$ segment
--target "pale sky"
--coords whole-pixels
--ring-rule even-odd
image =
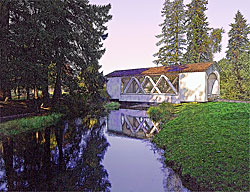
[[[164,0],[89,0],[90,4],[104,5],[110,3],[112,7],[110,12],[113,17],[111,21],[107,24],[109,36],[105,41],[103,41],[106,52],[103,56],[100,61],[104,75],[116,70],[152,67],[156,66],[153,62],[154,59],[153,54],[157,52],[160,48],[155,45],[158,40],[155,36],[161,33],[161,27],[158,25],[163,22],[163,17],[161,17],[161,11],[163,7]],[[209,26],[215,28],[222,28],[226,31],[223,35],[222,45],[223,47],[221,53],[215,55],[215,61],[218,61],[224,57],[228,41],[228,32],[230,29],[229,24],[234,23],[234,18],[238,9],[240,11],[249,24],[250,22],[250,0],[209,0],[208,7],[206,14],[208,18]],[[192,0],[184,0],[185,5]]]

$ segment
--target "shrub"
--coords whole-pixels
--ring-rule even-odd
[[[147,113],[151,119],[155,122],[157,122],[157,123],[161,121],[161,122],[165,122],[171,119],[171,117],[173,117],[174,110],[174,106],[172,104],[168,103],[163,103],[157,106],[151,107],[147,110]]]
[[[120,105],[120,103],[116,102],[109,102],[111,103],[106,103],[104,106],[105,109],[108,110],[115,110],[119,109]]]

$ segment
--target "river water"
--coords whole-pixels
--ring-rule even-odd
[[[153,123],[148,117],[145,110],[119,109],[121,110],[111,111],[107,117],[103,118],[91,117],[80,118],[69,122],[66,121],[56,126],[47,128],[43,130],[24,133],[16,136],[2,136],[0,139],[0,191],[11,191],[15,190],[22,191],[85,191],[91,192],[96,191],[129,192],[146,192],[177,191],[184,192],[189,191],[182,184],[180,178],[176,175],[172,169],[165,167],[162,151],[156,149],[152,143],[146,138],[151,131],[155,128]]]

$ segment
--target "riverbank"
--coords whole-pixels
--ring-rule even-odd
[[[37,113],[38,111],[42,112],[44,110],[40,108],[41,103],[40,99],[39,101],[33,100],[11,100],[9,101],[0,101],[0,117],[4,117],[18,115],[32,113]]]
[[[14,120],[12,120],[2,123],[0,123],[0,133],[1,135],[10,136],[17,135],[25,132],[37,130],[52,126],[52,125],[56,125],[61,119],[63,116],[63,114],[55,113],[49,113],[51,114],[46,114],[30,117],[23,118]]]
[[[249,114],[250,104],[246,103],[211,102],[211,103],[177,105],[175,109],[177,117],[172,120],[162,124],[162,130],[153,139],[157,146],[165,150],[165,154],[166,162],[181,174],[187,187],[192,190],[227,191],[249,191],[250,186],[249,173]]]

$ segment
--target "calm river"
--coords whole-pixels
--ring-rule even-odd
[[[164,166],[163,159],[161,151],[155,149],[149,140],[145,139],[146,134],[150,132],[154,126],[144,110],[120,109],[109,113],[108,117],[102,118],[93,118],[89,117],[68,122],[64,122],[59,125],[35,132],[28,132],[17,136],[0,138],[0,191],[11,191],[15,190],[22,191],[78,191],[97,192],[101,191],[124,192],[136,192],[189,191],[183,187],[180,179],[171,169]]]

